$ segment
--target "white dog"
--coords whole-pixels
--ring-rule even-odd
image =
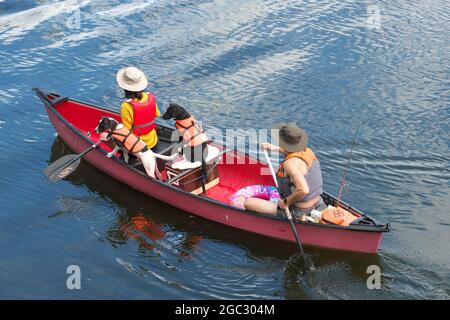
[[[131,153],[140,159],[148,175],[153,178],[157,177],[162,178],[156,164],[156,158],[167,160],[172,160],[176,158],[177,154],[167,156],[155,153],[147,147],[147,145],[134,134],[130,130],[114,119],[109,117],[102,117],[94,131],[97,133],[101,133],[108,132],[108,136],[107,140],[112,139],[115,144],[115,148],[107,154],[108,159],[112,157],[120,150],[123,150],[125,162],[128,163],[129,157],[128,153]]]

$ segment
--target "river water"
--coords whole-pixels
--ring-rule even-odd
[[[410,299],[450,299],[450,172],[449,168],[450,64],[450,14],[447,1],[278,1],[210,0],[182,1],[64,0],[0,0],[0,193],[0,298],[185,299]],[[342,199],[383,222],[391,222],[391,233],[385,234],[379,255],[362,255],[308,248],[317,270],[304,274],[295,246],[249,234],[197,218],[130,189],[84,163],[70,178],[56,184],[48,182],[41,171],[49,162],[70,151],[57,137],[41,103],[30,90],[36,86],[119,111],[122,96],[114,81],[118,68],[133,64],[145,70],[162,109],[172,100],[184,105],[206,124],[221,128],[270,128],[274,122],[296,121],[309,132],[311,145],[321,160],[326,191],[337,194],[357,123],[363,121]],[[381,290],[368,290],[366,283],[369,265],[378,265],[382,272]],[[78,265],[81,270],[81,290],[67,290],[67,266]]]

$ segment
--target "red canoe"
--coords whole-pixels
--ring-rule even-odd
[[[230,205],[230,198],[237,190],[250,185],[273,185],[272,177],[260,174],[262,168],[267,168],[266,164],[255,160],[249,161],[247,155],[234,151],[222,154],[223,159],[217,165],[220,182],[211,188],[204,194],[196,195],[182,190],[173,183],[174,179],[163,181],[150,178],[140,169],[124,162],[120,157],[114,157],[110,159],[105,156],[111,149],[102,143],[99,148],[87,154],[84,159],[93,166],[127,185],[147,195],[197,216],[236,228],[273,238],[292,242],[296,242],[289,224],[284,218],[264,215],[258,213],[240,209]],[[389,231],[389,224],[383,224],[340,201],[341,206],[360,218],[347,227],[330,224],[319,224],[311,222],[296,222],[296,227],[299,233],[301,242],[306,246],[310,246],[364,253],[377,253],[381,242],[382,234]],[[99,140],[98,134],[95,134],[94,129],[102,116],[107,116],[120,120],[120,115],[109,110],[38,89],[33,89],[44,104],[50,120],[61,138],[74,151],[79,153],[91,146]],[[163,136],[169,136],[173,129],[159,124],[157,130],[163,144]],[[324,192],[323,197],[326,203],[333,205],[337,202],[336,198]],[[243,156],[248,161],[232,161],[238,158],[242,160]]]

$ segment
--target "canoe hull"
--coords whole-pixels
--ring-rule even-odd
[[[86,155],[84,159],[93,166],[121,182],[149,196],[169,204],[172,206],[197,216],[229,226],[268,237],[291,242],[296,242],[288,221],[251,213],[234,208],[220,203],[192,195],[158,181],[149,178],[136,170],[132,170],[114,159],[108,159],[102,150],[94,150]],[[309,246],[363,253],[376,253],[379,249],[383,232],[356,230],[351,230],[334,226],[330,227],[310,224],[297,223],[296,227],[300,235],[300,239],[305,246]],[[62,140],[75,152],[79,153],[91,146],[92,142],[81,134],[58,114],[57,110],[50,105],[46,104],[46,110],[50,120]]]

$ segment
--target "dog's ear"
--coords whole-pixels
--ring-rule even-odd
[[[98,133],[100,133],[104,131],[104,124],[103,126],[104,117],[102,117],[99,121],[97,127],[95,128],[95,132]]]
[[[103,130],[106,130],[110,128],[111,122],[109,117],[103,117],[102,122],[103,126]]]
[[[115,130],[117,127],[119,123],[116,119],[110,117],[108,118],[109,124],[108,128],[112,130]]]
[[[180,105],[175,103],[171,103],[170,105],[172,114],[171,115],[174,119],[178,120],[182,120],[186,119],[190,117],[190,115],[186,110],[185,108]]]
[[[98,125],[95,130],[96,133],[101,133],[108,129],[111,129],[113,121],[112,123],[111,118],[107,117],[102,117],[100,120]]]

